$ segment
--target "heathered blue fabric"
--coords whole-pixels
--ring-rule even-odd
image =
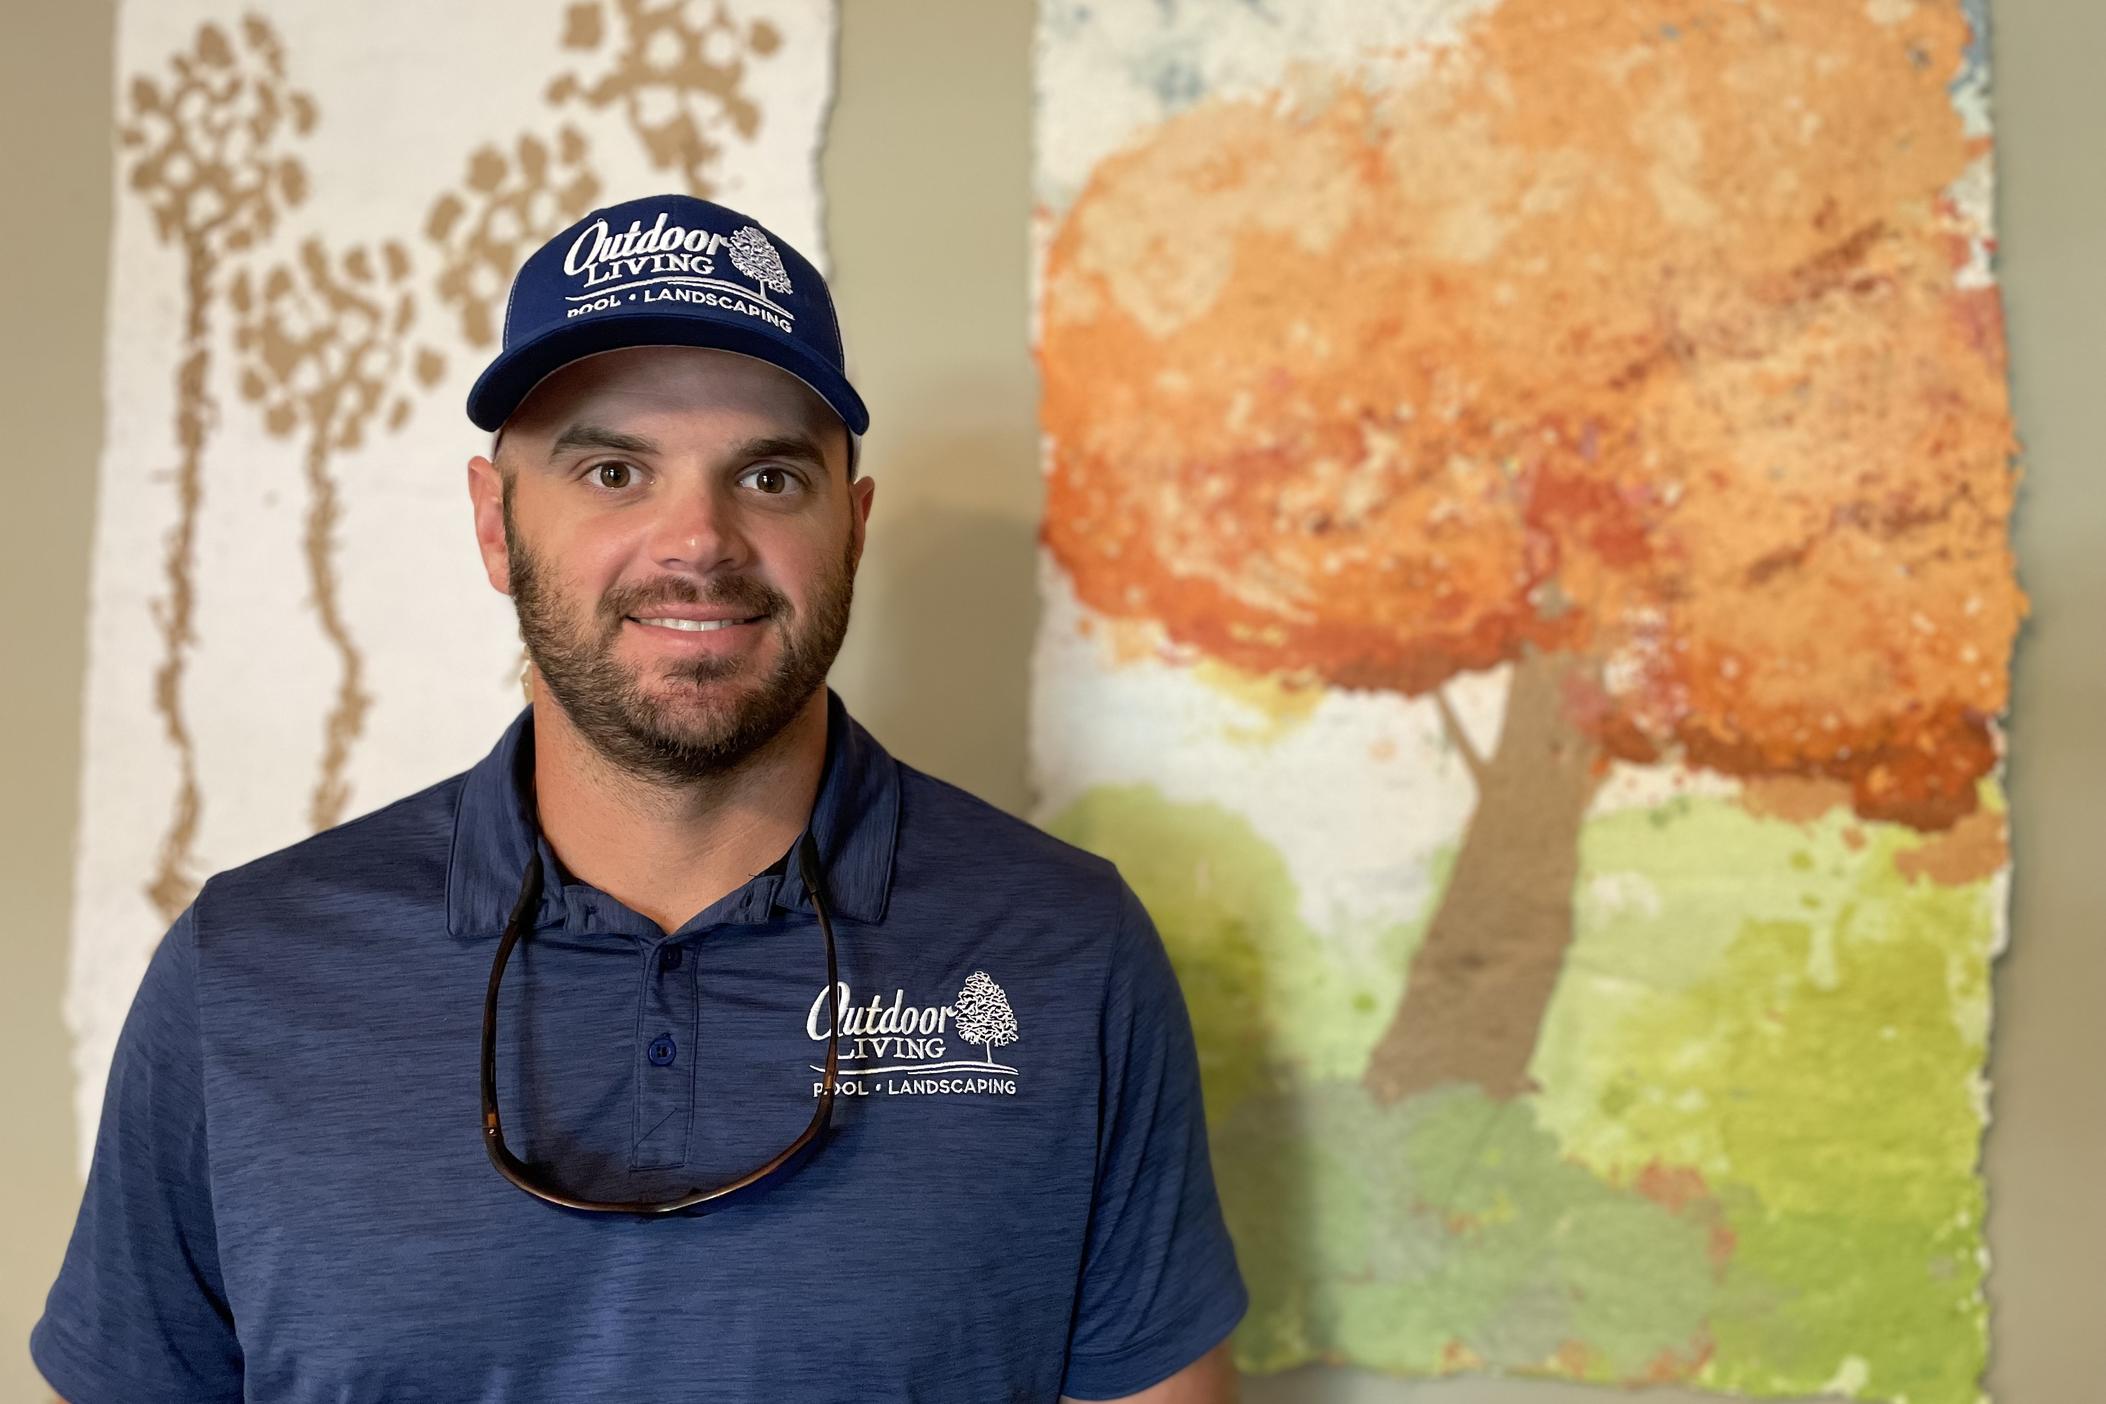
[[[525,819],[520,784],[531,776],[531,708],[471,771],[209,881],[159,945],[120,1036],[81,1214],[31,1347],[38,1365],[71,1404],[188,1400],[319,1401],[1010,1401],[1122,1397],[1169,1376],[1227,1336],[1247,1303],[1211,1181],[1189,1020],[1157,932],[1117,869],[890,757],[829,693],[828,757],[810,828],[823,860],[848,1001],[873,1028],[953,1004],[976,971],[1001,989],[1015,1027],[1012,1043],[966,1043],[952,1014],[935,1013],[943,1052],[842,1043],[847,1068],[991,1060],[1014,1074],[949,1070],[864,1075],[819,1154],[764,1198],[704,1215],[649,1219],[558,1210],[511,1187],[489,1165],[479,1137],[478,1042],[487,971],[532,843],[549,869],[538,919],[506,971],[499,1035],[500,1104],[512,1149],[569,1187],[600,1198],[648,1198],[731,1177],[785,1146],[809,1117],[823,1049],[807,1022],[825,983],[820,931],[795,871],[762,873],[672,933],[563,872]]]

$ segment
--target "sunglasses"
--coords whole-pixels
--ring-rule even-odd
[[[808,830],[797,843],[796,858],[824,939],[830,1024],[824,1078],[812,1119],[795,1140],[764,1163],[727,1183],[691,1190],[671,1200],[601,1201],[574,1195],[541,1176],[505,1146],[496,1094],[496,1027],[500,982],[509,958],[539,904],[543,875],[538,844],[532,855],[493,962],[485,1001],[481,1045],[481,1093],[483,1142],[494,1167],[511,1183],[539,1200],[568,1209],[607,1214],[661,1215],[693,1210],[706,1213],[756,1196],[791,1174],[815,1153],[829,1128],[836,1084],[840,1016],[835,937],[818,878],[820,866],[816,846]]]

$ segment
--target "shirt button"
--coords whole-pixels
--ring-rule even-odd
[[[676,1047],[670,1034],[663,1034],[650,1044],[647,1052],[650,1061],[656,1066],[668,1066],[674,1061],[676,1054]]]
[[[661,970],[667,972],[680,970],[683,960],[683,953],[681,948],[677,946],[668,946],[662,949],[660,960]]]

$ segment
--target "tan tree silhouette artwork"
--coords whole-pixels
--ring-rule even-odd
[[[309,807],[308,822],[317,832],[341,821],[349,798],[348,761],[373,699],[364,685],[363,659],[343,616],[335,559],[341,496],[330,464],[334,455],[357,451],[376,422],[398,431],[411,414],[410,388],[428,392],[444,372],[444,357],[434,349],[410,345],[417,304],[410,289],[411,259],[399,241],[383,241],[377,251],[361,243],[333,257],[319,239],[304,240],[296,260],[256,273],[238,271],[229,286],[243,397],[262,408],[266,429],[276,437],[304,439],[303,469],[309,496],[303,539],[312,605],[339,660],[338,690],[324,725],[324,755]]]
[[[509,153],[492,143],[472,152],[461,187],[438,196],[427,212],[423,233],[439,250],[434,296],[458,317],[462,337],[477,348],[494,347],[502,331],[498,314],[516,270],[535,248],[592,209],[602,186],[588,162],[588,142],[575,128],[563,126],[552,142],[531,134],[519,135]]]
[[[600,54],[607,62],[595,72],[573,71],[552,79],[546,95],[551,104],[581,103],[597,111],[617,105],[656,169],[678,171],[689,194],[706,198],[717,189],[713,174],[731,139],[750,143],[759,132],[763,110],[743,91],[748,62],[775,54],[782,46],[781,32],[766,20],[741,21],[726,5],[687,0],[588,0],[568,7],[562,41],[566,48]]]
[[[427,212],[423,233],[440,254],[433,294],[458,317],[461,336],[474,348],[495,347],[503,331],[498,309],[504,305],[513,275],[531,252],[591,210],[600,196],[601,182],[589,163],[589,143],[579,130],[564,124],[551,142],[531,133],[517,136],[510,153],[492,143],[471,153],[461,186],[436,198]],[[532,701],[530,661],[523,647],[513,672],[526,700]]]
[[[1505,0],[1417,83],[1391,92],[1315,77],[1260,101],[1202,100],[1101,162],[1051,235],[1044,263],[1041,347],[1049,483],[1043,542],[1091,611],[1156,627],[1180,657],[1210,657],[1296,685],[1427,696],[1476,788],[1476,806],[1365,1082],[1384,1101],[1457,1081],[1505,1098],[1532,1090],[1528,1066],[1570,942],[1582,820],[1613,762],[1818,781],[1864,816],[1939,833],[1970,813],[1997,758],[2009,650],[2023,612],[2006,531],[2015,479],[1998,295],[1958,277],[1980,249],[1948,193],[1987,143],[1966,133],[1946,93],[1970,33],[1959,3],[1920,4],[1903,13],[1808,0],[1700,8],[1703,22],[1635,29],[1620,8]],[[1500,666],[1510,680],[1496,740],[1466,735],[1443,685]]]
[[[1019,1036],[1018,1024],[1003,989],[985,971],[976,970],[967,977],[952,1007],[955,1026],[962,1041],[983,1046],[983,1061],[993,1068],[992,1055],[994,1049],[1016,1042]]]
[[[128,187],[149,206],[158,238],[176,249],[181,259],[182,341],[176,367],[175,437],[179,453],[173,473],[177,510],[162,565],[164,594],[152,606],[163,649],[152,683],[155,707],[178,764],[177,792],[145,892],[164,920],[172,922],[198,889],[194,847],[202,814],[195,750],[183,694],[188,659],[197,642],[194,572],[206,445],[219,416],[211,388],[213,315],[227,263],[271,235],[283,209],[300,204],[307,188],[303,166],[285,151],[287,142],[312,130],[317,115],[312,98],[288,85],[283,45],[267,21],[249,14],[231,32],[211,22],[200,25],[189,48],[172,54],[166,74],[133,76],[128,86],[117,135],[126,154]]]

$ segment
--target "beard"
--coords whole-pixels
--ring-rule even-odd
[[[796,717],[825,680],[842,643],[849,620],[855,562],[852,534],[834,572],[816,583],[808,616],[799,612],[782,592],[747,576],[724,576],[704,584],[673,578],[651,586],[609,591],[589,618],[577,618],[553,586],[550,570],[514,529],[509,487],[502,496],[511,590],[523,642],[551,695],[586,742],[619,770],[656,783],[682,783],[723,776],[753,755]],[[616,656],[617,642],[626,619],[666,604],[729,608],[762,619],[782,643],[774,666],[736,686],[756,665],[747,657],[691,659],[658,668],[658,694]]]

